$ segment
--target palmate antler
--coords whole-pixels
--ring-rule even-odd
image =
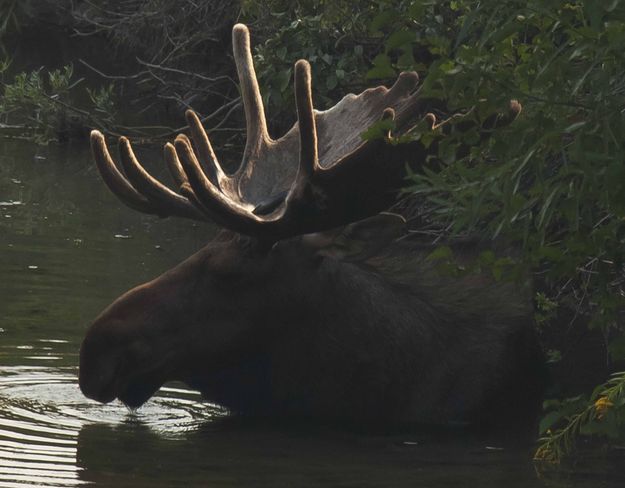
[[[137,160],[127,138],[121,137],[119,143],[123,174],[109,154],[103,134],[92,131],[91,141],[94,158],[105,182],[124,203],[137,210],[161,216],[179,216],[201,220],[212,220],[231,230],[272,240],[326,229],[359,219],[382,210],[392,202],[394,193],[404,176],[405,148],[388,144],[382,139],[363,141],[360,135],[374,123],[385,118],[394,119],[396,128],[400,133],[423,110],[415,92],[418,76],[413,72],[402,73],[390,90],[382,86],[366,90],[358,95],[349,94],[329,110],[316,111],[312,102],[310,64],[304,60],[297,61],[294,72],[295,94],[298,121],[281,139],[273,140],[268,134],[264,110],[251,55],[248,28],[238,23],[233,29],[233,47],[246,117],[247,140],[241,164],[234,174],[228,175],[222,169],[198,117],[191,110],[186,113],[192,139],[180,134],[173,144],[165,145],[165,159],[180,193],[173,191],[152,177]]]

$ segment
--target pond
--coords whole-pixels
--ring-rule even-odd
[[[218,406],[203,403],[199,395],[179,384],[168,385],[137,412],[130,412],[120,403],[101,405],[83,397],[76,382],[79,344],[90,321],[120,293],[163,272],[202,246],[216,229],[183,220],[161,220],[133,212],[117,202],[101,182],[85,146],[41,147],[22,141],[0,140],[0,487],[47,486],[186,486],[232,487],[236,486],[439,487],[475,486],[494,487],[624,487],[625,474],[619,461],[589,460],[588,464],[546,472],[537,470],[531,460],[531,447],[510,447],[502,440],[492,443],[446,433],[363,434],[310,425],[289,426],[269,425],[228,418]],[[157,167],[160,157],[145,156]]]

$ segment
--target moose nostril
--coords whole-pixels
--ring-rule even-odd
[[[114,377],[108,376],[104,374],[94,375],[84,374],[82,368],[79,374],[79,387],[82,393],[87,397],[100,402],[105,403],[112,401],[116,397],[114,385],[115,386]]]

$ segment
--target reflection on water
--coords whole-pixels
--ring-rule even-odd
[[[79,459],[90,458],[97,477],[99,462],[93,463],[101,453],[104,459],[110,459],[110,452],[119,452],[120,458],[132,463],[134,449],[118,449],[121,444],[102,447],[101,440],[92,437],[91,441],[83,442],[85,432],[97,425],[122,426],[135,426],[138,433],[135,443],[142,439],[141,430],[147,429],[155,436],[164,440],[177,438],[189,431],[195,431],[205,423],[224,415],[219,408],[199,401],[198,393],[178,388],[165,388],[139,412],[131,413],[120,404],[99,405],[84,398],[77,387],[75,367],[54,368],[38,366],[10,366],[0,368],[0,487],[18,486],[22,483],[34,483],[40,486],[66,486],[82,484],[92,476],[82,472],[90,466],[83,467]]]
[[[562,470],[548,476],[537,474],[530,460],[530,449],[492,446],[474,440],[442,439],[440,434],[364,435],[311,426],[285,427],[254,424],[227,418],[219,408],[201,402],[198,394],[172,384],[134,414],[118,403],[103,406],[82,397],[77,385],[77,351],[86,326],[93,317],[124,290],[159,274],[199,248],[215,230],[183,220],[159,220],[127,210],[107,191],[90,163],[86,148],[38,148],[26,143],[0,140],[0,487],[93,485],[97,486],[326,487],[456,487],[460,486],[509,487],[621,487],[625,482],[621,460],[614,463],[593,461],[588,469],[577,465],[573,471]]]
[[[82,424],[77,420],[65,416],[56,411],[56,402],[63,399],[57,394],[73,381],[73,374],[51,374],[40,368],[23,367],[17,368],[0,369],[0,471],[0,487],[21,486],[25,483],[53,486],[69,486],[80,484],[76,465],[77,435]],[[41,403],[33,398],[43,399]]]
[[[430,434],[368,435],[314,426],[279,426],[228,418],[216,407],[200,402],[197,394],[180,388],[165,388],[136,413],[131,413],[120,404],[100,405],[85,399],[77,388],[74,367],[11,366],[0,368],[0,485],[9,488],[27,486],[76,486],[86,484],[110,487],[196,486],[225,487],[328,487],[442,487],[477,486],[494,488],[559,487],[589,488],[598,486],[621,487],[625,477],[616,465],[593,466],[587,471],[577,467],[575,472],[559,471],[556,477],[538,476],[530,461],[528,449],[486,444],[482,441]]]

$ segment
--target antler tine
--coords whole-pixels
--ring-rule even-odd
[[[389,94],[393,94],[395,92],[404,93],[408,93],[413,91],[417,86],[419,81],[419,77],[417,73],[413,71],[408,72],[401,72],[393,85],[389,90]]]
[[[129,141],[126,137],[120,137],[119,142],[120,158],[127,177],[131,184],[152,203],[157,207],[159,215],[163,216],[168,215],[176,215],[190,218],[198,220],[206,220],[205,216],[194,207],[190,203],[186,198],[174,192],[154,178],[147,172],[139,162],[136,157]]]
[[[510,100],[508,108],[504,113],[499,114],[492,125],[492,129],[508,125],[514,121],[520,114],[522,110],[522,106],[519,101],[514,99]],[[487,129],[489,128],[487,122],[482,125]]]
[[[242,98],[244,106],[246,121],[247,140],[243,158],[244,163],[258,150],[259,146],[270,139],[268,134],[264,109],[251,54],[249,29],[244,24],[236,24],[233,29],[233,53],[241,86]]]
[[[188,179],[182,167],[177,154],[174,146],[170,143],[166,143],[164,147],[164,158],[166,162],[171,175],[178,189],[184,184],[188,183]]]
[[[214,152],[207,134],[199,118],[195,112],[191,110],[187,110],[185,114],[191,132],[191,136],[196,148],[199,160],[204,166],[207,176],[213,184],[221,188],[221,184],[227,177],[223,171]]]
[[[301,197],[304,190],[311,176],[318,168],[318,150],[316,125],[312,99],[311,80],[311,71],[309,63],[304,60],[300,60],[295,64],[294,77],[295,98],[299,128],[299,140],[300,144],[299,161],[299,165],[297,175],[288,199]]]
[[[194,153],[189,140],[185,135],[178,135],[175,141],[175,149],[180,158],[180,161],[189,180],[189,184],[183,184],[180,191],[190,199],[198,202],[207,215],[219,224],[232,230],[251,235],[263,222],[251,216],[250,210],[231,200],[225,195],[211,182],[202,169]]]
[[[119,170],[110,155],[103,134],[97,130],[93,130],[90,136],[90,140],[92,152],[97,167],[105,183],[112,192],[124,203],[130,207],[141,212],[153,214],[159,214],[159,210],[146,197],[141,194],[131,185],[123,174]]]
[[[395,120],[398,128],[402,126],[417,116],[421,115],[423,108],[417,87],[419,82],[419,75],[415,72],[402,72],[389,90],[389,95],[395,92],[402,93],[412,93],[398,109]]]
[[[380,120],[394,120],[396,115],[395,110],[392,108],[388,107],[384,109],[381,117]]]

